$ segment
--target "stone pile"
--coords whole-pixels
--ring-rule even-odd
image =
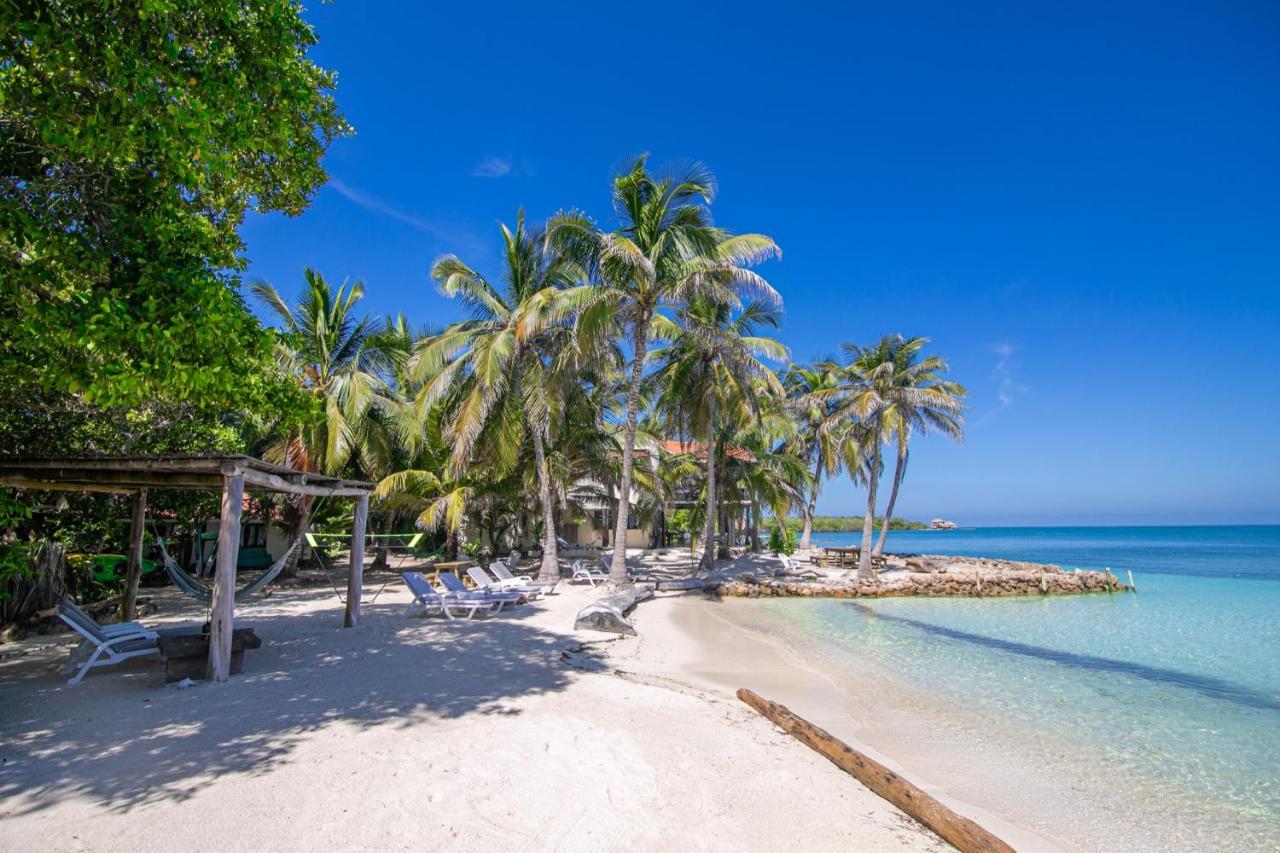
[[[1036,565],[1034,569],[1010,568],[982,571],[971,569],[961,571],[954,569],[894,573],[879,581],[860,581],[856,578],[811,581],[787,579],[758,579],[748,575],[719,584],[714,591],[723,596],[746,597],[824,597],[841,598],[923,596],[989,597],[1092,593],[1128,591],[1128,587],[1109,572],[1086,571],[1066,572],[1057,567]]]

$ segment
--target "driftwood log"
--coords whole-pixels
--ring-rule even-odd
[[[575,623],[575,629],[587,629],[620,634],[635,635],[635,629],[625,618],[626,614],[640,602],[652,598],[654,593],[652,585],[637,584],[608,595],[589,604],[578,613]]]
[[[804,743],[856,778],[871,790],[926,826],[963,853],[974,851],[991,851],[1001,853],[1013,853],[1013,848],[973,821],[963,817],[897,774],[865,755],[853,749],[821,728],[814,726],[782,705],[765,699],[744,688],[737,691],[738,698],[797,739]]]

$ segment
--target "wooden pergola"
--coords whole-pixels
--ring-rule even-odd
[[[218,682],[229,678],[234,621],[234,595],[244,493],[246,489],[315,497],[355,497],[355,506],[344,627],[355,627],[360,617],[365,532],[371,483],[349,480],[282,467],[249,456],[217,454],[166,454],[131,456],[0,456],[0,485],[26,489],[133,494],[128,573],[121,611],[125,618],[131,618],[140,575],[147,489],[220,490],[222,495],[214,586],[212,593],[208,677]]]

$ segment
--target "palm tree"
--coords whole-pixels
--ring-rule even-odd
[[[553,494],[546,449],[560,397],[552,387],[570,374],[572,355],[570,321],[593,294],[586,288],[574,287],[582,281],[580,268],[550,246],[541,230],[526,228],[523,210],[519,212],[514,231],[503,224],[503,287],[497,288],[456,256],[448,255],[436,260],[431,273],[446,295],[460,297],[471,309],[474,318],[454,324],[440,335],[425,342],[414,357],[417,369],[449,377],[458,383],[456,418],[451,431],[455,442],[450,466],[458,476],[469,464],[484,433],[485,448],[499,479],[515,468],[526,434],[532,443],[543,526],[541,575],[545,580],[559,577]]]
[[[810,365],[790,365],[783,380],[800,429],[796,442],[796,451],[811,461],[813,467],[810,487],[801,505],[803,521],[799,547],[806,550],[812,547],[813,520],[824,474],[828,477],[835,476],[840,469],[841,422],[832,423],[834,401],[822,394],[836,387],[839,376],[829,363],[820,362]]]
[[[731,305],[696,296],[678,311],[675,323],[661,314],[653,319],[655,336],[671,340],[671,345],[655,354],[659,367],[653,377],[661,391],[660,406],[683,416],[694,430],[705,432],[706,512],[702,566],[710,570],[715,560],[714,546],[719,504],[715,480],[722,449],[717,437],[726,425],[759,420],[759,391],[780,396],[783,390],[774,372],[759,359],[783,360],[787,357],[786,348],[776,340],[755,334],[761,327],[778,328],[781,315],[775,304],[761,301],[750,302],[736,315]]]
[[[852,472],[859,468],[867,483],[868,497],[864,522],[858,574],[861,579],[875,579],[871,565],[873,532],[877,491],[883,468],[883,443],[893,437],[893,431],[900,422],[910,422],[910,411],[918,411],[923,421],[941,427],[940,413],[955,416],[961,407],[958,397],[964,390],[951,382],[940,388],[936,375],[939,364],[932,359],[918,361],[918,354],[928,340],[919,338],[906,339],[899,335],[884,336],[871,347],[844,344],[847,363],[841,370],[836,387],[818,393],[818,399],[831,399],[834,403],[830,424],[856,425],[857,458],[846,462]],[[903,460],[898,474],[906,468]]]
[[[615,583],[626,583],[625,543],[631,493],[642,378],[653,319],[663,307],[681,304],[698,294],[734,306],[742,295],[753,295],[775,302],[780,301],[772,286],[747,267],[781,253],[771,238],[754,234],[734,236],[712,224],[709,208],[715,192],[714,176],[701,164],[689,163],[651,175],[644,155],[613,181],[613,208],[620,225],[612,231],[601,231],[581,212],[561,212],[548,226],[555,243],[578,260],[598,281],[599,297],[579,318],[579,328],[591,333],[617,327],[628,340],[631,353],[627,389],[621,472],[610,577]]]
[[[914,433],[926,434],[933,429],[959,442],[963,442],[962,399],[968,394],[963,385],[940,378],[948,368],[947,363],[939,356],[920,356],[929,339],[912,338],[901,342],[897,351],[893,381],[895,404],[885,413],[884,430],[896,443],[896,464],[889,500],[883,517],[881,531],[873,553],[878,556],[883,553],[898,493],[907,467],[909,442]]]
[[[306,287],[295,306],[290,306],[272,285],[264,281],[252,283],[251,292],[272,311],[283,327],[275,343],[276,365],[314,399],[319,413],[277,435],[262,452],[265,459],[300,470],[339,474],[364,445],[369,413],[385,386],[380,376],[384,360],[374,338],[378,327],[367,317],[357,315],[358,304],[363,296],[363,286],[358,282],[333,288],[316,269],[307,268],[304,274]],[[308,527],[312,498],[300,497],[286,505],[286,522],[292,536],[301,535]],[[291,575],[296,568],[297,550],[284,570]]]

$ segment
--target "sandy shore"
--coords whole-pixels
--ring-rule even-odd
[[[67,653],[68,635],[34,638],[0,648],[0,843],[5,850],[186,850],[417,849],[624,850],[671,846],[694,850],[945,849],[936,837],[725,694],[718,680],[748,674],[751,660],[729,654],[708,661],[706,643],[693,642],[685,620],[693,600],[661,599],[641,606],[642,639],[617,642],[571,630],[573,614],[594,594],[562,583],[559,596],[482,623],[458,623],[402,615],[408,596],[394,583],[366,612],[358,629],[341,630],[341,607],[328,590],[283,590],[238,609],[239,623],[256,627],[265,644],[247,655],[245,672],[225,685],[165,686],[158,661],[143,659],[93,672],[76,688],[55,672]],[[159,624],[202,619],[202,613],[166,589]]]

